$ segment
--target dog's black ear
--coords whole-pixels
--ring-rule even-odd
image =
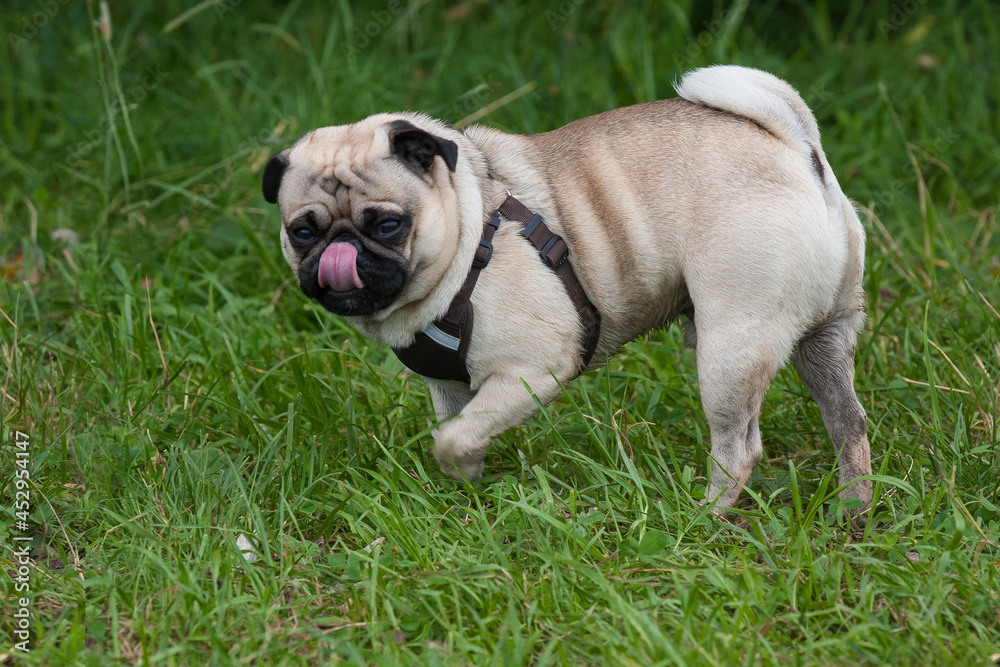
[[[263,195],[266,201],[272,204],[276,204],[281,183],[284,173],[289,164],[289,154],[291,149],[287,148],[271,157],[264,169],[262,181],[262,189]]]
[[[440,155],[450,171],[454,172],[456,168],[458,151],[457,145],[453,142],[421,129],[404,120],[398,120],[388,123],[387,129],[393,153],[414,170],[426,172],[430,170],[435,156]]]

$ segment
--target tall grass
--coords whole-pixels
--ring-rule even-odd
[[[31,535],[31,653],[13,650],[17,592],[7,577],[0,658],[26,664],[588,664],[990,664],[1000,652],[1000,456],[1000,280],[998,67],[1000,16],[991,2],[639,3],[243,3],[113,3],[102,21],[101,3],[14,2],[0,9],[0,248],[0,561],[16,571],[15,536]],[[432,411],[425,387],[393,358],[301,295],[277,248],[277,216],[258,193],[266,157],[312,127],[349,122],[381,110],[420,109],[453,123],[470,117],[513,132],[539,132],[614,107],[667,96],[681,71],[721,61],[765,68],[795,84],[817,114],[829,159],[867,226],[869,323],[859,342],[856,385],[867,412],[877,483],[872,521],[857,531],[837,518],[832,452],[818,412],[792,371],[783,371],[768,394],[761,420],[766,455],[735,515],[723,521],[702,508],[709,443],[693,358],[676,329],[654,332],[575,384],[537,417],[496,439],[481,483],[457,484],[440,476],[430,454]],[[31,529],[21,531],[14,505],[16,430],[30,434]],[[249,563],[237,543],[259,556]]]

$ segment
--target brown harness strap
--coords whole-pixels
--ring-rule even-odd
[[[466,279],[444,316],[417,333],[413,344],[405,348],[393,350],[402,363],[412,371],[425,377],[441,380],[455,380],[468,383],[470,378],[466,364],[466,357],[474,320],[474,310],[471,303],[471,297],[480,273],[488,264],[493,252],[492,239],[499,226],[501,213],[510,220],[526,224],[522,233],[539,252],[541,259],[561,280],[577,311],[583,329],[581,373],[592,359],[599,339],[601,319],[599,311],[588,299],[568,260],[569,248],[561,237],[552,233],[539,215],[532,212],[513,196],[509,196],[484,225],[483,235]]]
[[[466,365],[466,357],[474,321],[474,309],[471,302],[471,297],[481,272],[488,264],[492,256],[493,248],[491,241],[501,221],[494,214],[486,224],[469,272],[461,288],[452,301],[447,312],[439,319],[418,332],[413,343],[405,348],[393,349],[394,353],[407,368],[425,377],[441,380],[456,380],[467,383],[471,380]]]
[[[559,277],[575,308],[583,330],[581,372],[586,369],[594,354],[600,337],[601,319],[600,312],[589,300],[568,260],[569,248],[562,238],[552,232],[544,222],[541,216],[531,211],[513,196],[509,196],[497,210],[508,219],[526,224],[521,232],[539,252],[541,259]]]

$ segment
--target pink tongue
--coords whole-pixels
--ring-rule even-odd
[[[336,242],[329,245],[322,254],[319,264],[318,275],[318,282],[321,287],[326,287],[336,292],[345,292],[355,288],[363,288],[364,284],[358,276],[356,263],[357,255],[357,250],[352,244],[344,242]]]

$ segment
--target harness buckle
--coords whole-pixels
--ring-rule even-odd
[[[543,221],[542,217],[535,213],[522,230],[522,235],[530,239],[531,236]]]
[[[566,260],[569,254],[569,250],[567,245],[561,237],[557,235],[553,235],[539,251],[542,260],[550,269],[554,270],[560,267]]]
[[[492,256],[493,250],[493,246],[491,242],[481,238],[473,260],[472,266],[477,269],[484,269],[488,264]]]

